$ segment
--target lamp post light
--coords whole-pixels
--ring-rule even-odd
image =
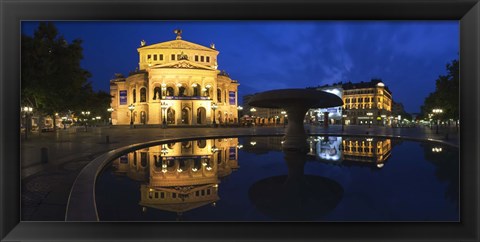
[[[216,103],[213,102],[211,106],[211,107],[213,111],[213,127],[216,127],[216,116],[215,111],[218,107]]]
[[[282,110],[281,113],[283,117],[283,126],[285,129],[286,124],[285,119],[286,115],[286,111]]]
[[[31,123],[30,116],[30,115],[33,111],[33,109],[32,107],[25,106],[22,110],[25,114],[25,140],[29,139],[28,138],[29,127]]]
[[[130,109],[131,115],[130,114],[131,118],[130,123],[130,128],[134,128],[133,121],[133,110],[135,109],[135,105],[134,104],[130,104],[128,107],[129,111]]]
[[[369,121],[368,119],[369,125],[369,129],[371,126],[372,121],[370,119],[373,115],[373,113],[372,112],[368,112],[367,115],[368,117],[369,115]]]
[[[66,117],[62,117],[62,121],[64,130],[66,130],[67,117],[65,116]]]
[[[256,109],[255,108],[251,108],[250,110],[253,121],[254,127],[256,123],[255,119],[255,115]]]
[[[83,111],[81,112],[84,118],[85,132],[89,131],[88,130],[88,117],[90,115],[90,111]],[[86,116],[87,118],[85,118]]]
[[[344,114],[342,116],[342,131],[344,131],[344,127],[346,120],[345,120],[347,116],[348,115]]]
[[[110,114],[109,121],[109,125],[112,125],[112,112],[115,110],[111,107],[110,106],[107,110]]]
[[[169,106],[168,103],[164,102],[161,103],[162,115],[162,127],[165,128],[167,127],[166,116],[165,111],[166,113],[166,110],[168,107]]]
[[[439,117],[438,117],[442,112],[443,114],[443,110],[441,109],[433,109],[432,111],[435,116],[437,116],[436,125],[436,134],[440,133],[439,132]]]
[[[238,112],[237,116],[239,127],[241,123],[240,120],[240,119],[243,109],[243,107],[242,106],[238,106],[237,108]]]

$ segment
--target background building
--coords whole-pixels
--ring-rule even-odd
[[[243,114],[248,115],[255,124],[260,125],[268,125],[283,124],[285,117],[286,113],[282,113],[283,109],[273,108],[265,108],[253,107],[248,104],[249,100],[257,93],[243,96]],[[254,108],[254,111],[251,110]]]
[[[337,106],[339,107],[334,107],[318,109],[310,109],[307,114],[305,121],[311,123],[321,123],[325,122],[325,115],[327,115],[329,124],[341,124],[342,118],[342,106]],[[329,85],[325,85],[314,89],[328,92],[334,94],[343,99],[343,90],[342,86],[339,82],[338,84]]]
[[[182,39],[180,30],[175,30],[176,36],[175,40],[148,45],[143,41],[137,50],[139,54],[139,68],[127,77],[118,74],[110,82],[110,92],[113,97],[111,106],[114,110],[112,114],[112,124],[117,125],[128,124],[132,121],[136,124],[160,124],[165,123],[169,125],[205,125],[213,123],[214,118],[217,123],[238,123],[237,103],[238,97],[238,82],[231,79],[226,72],[217,70],[218,66],[217,59],[219,52],[213,44],[209,47],[202,46]],[[128,109],[131,104],[134,110]]]

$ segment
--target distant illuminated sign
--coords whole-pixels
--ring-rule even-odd
[[[127,90],[120,90],[119,93],[119,97],[120,105],[127,105]]]

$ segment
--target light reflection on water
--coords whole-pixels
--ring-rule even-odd
[[[449,147],[416,142],[382,138],[317,136],[308,138],[309,150],[302,152],[281,152],[282,136],[197,140],[171,143],[145,148],[124,155],[113,161],[97,179],[96,198],[100,220],[111,221],[173,221],[177,220],[196,221],[351,221],[458,221],[458,150]]]

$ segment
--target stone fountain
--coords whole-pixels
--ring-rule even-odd
[[[311,89],[278,89],[259,93],[252,97],[249,102],[250,106],[262,108],[278,108],[283,109],[287,112],[288,118],[288,123],[285,134],[285,140],[283,144],[283,150],[303,150],[308,148],[306,140],[307,136],[304,129],[303,121],[307,111],[312,108],[324,108],[342,106],[343,102],[342,99],[334,94],[322,91]]]

